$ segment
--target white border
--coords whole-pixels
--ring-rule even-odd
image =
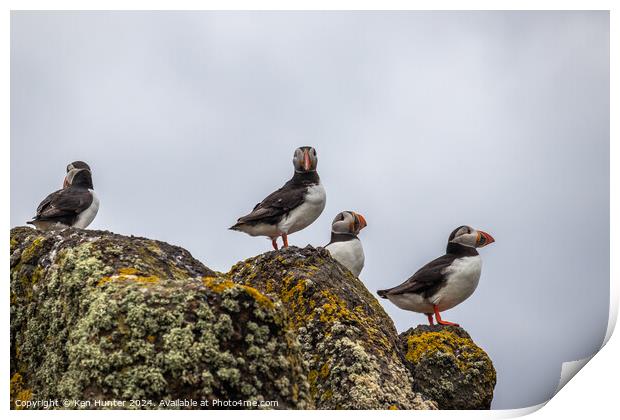
[[[4,83],[2,89],[4,99],[0,119],[4,133],[0,147],[0,186],[5,205],[0,210],[9,232],[10,140],[10,68],[8,63],[10,52],[10,10],[259,10],[610,10],[611,27],[610,40],[611,66],[611,100],[610,104],[611,126],[610,162],[611,166],[611,215],[618,215],[618,134],[617,121],[613,119],[617,113],[618,86],[616,82],[619,69],[618,62],[618,8],[612,0],[573,1],[533,0],[509,1],[455,1],[386,0],[381,2],[365,0],[337,0],[293,1],[271,0],[258,1],[244,0],[214,1],[183,0],[171,1],[154,0],[147,2],[131,0],[122,1],[116,0],[82,2],[73,0],[57,1],[26,0],[22,1],[7,1],[2,19],[2,53],[6,60],[2,70]],[[616,238],[620,235],[616,218],[611,217],[610,253],[611,257],[611,283],[609,323],[605,339],[606,347],[586,368],[578,381],[574,381],[555,397],[549,407],[536,413],[539,418],[564,417],[571,418],[575,415],[609,414],[616,411],[616,379],[619,375],[618,363],[612,355],[620,353],[620,345],[617,338],[610,340],[617,319],[618,303],[617,265],[613,257],[618,255]],[[441,412],[416,412],[416,416],[455,416],[461,418],[506,418],[530,414],[546,404],[513,410],[495,410],[488,412],[445,411]],[[570,362],[563,370],[563,380],[573,376],[588,360],[584,362]],[[7,339],[3,352],[3,375],[5,382],[10,378],[9,365],[9,344]],[[69,412],[20,412],[22,416],[57,415],[70,416],[83,414],[73,411]],[[289,417],[292,412],[253,412],[251,416]],[[4,337],[9,337],[9,311],[5,307],[3,327]],[[248,416],[246,412],[220,412],[216,415],[227,417]],[[5,256],[9,254],[8,241],[0,241],[0,253]],[[135,413],[135,415],[163,416],[170,417],[171,411],[155,413]],[[8,260],[6,256],[0,263],[4,273],[9,273]],[[411,412],[381,412],[385,415],[410,416]],[[9,302],[8,284],[2,290],[3,302]],[[295,416],[303,417],[314,416],[316,412],[294,412]],[[111,413],[90,411],[88,415],[107,416]],[[3,400],[5,410],[9,411],[8,392]],[[376,416],[377,412],[360,412],[355,415]],[[341,412],[321,412],[322,415],[330,416],[345,413]],[[182,413],[186,415],[208,416],[208,413]],[[117,412],[113,415],[129,416],[129,412]],[[566,382],[561,381],[558,391]],[[11,416],[19,413],[10,411]]]

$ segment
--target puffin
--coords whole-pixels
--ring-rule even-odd
[[[99,200],[94,190],[91,171],[80,165],[71,167],[66,167],[69,169],[64,182],[65,187],[50,194],[39,204],[35,217],[26,223],[34,225],[37,229],[46,231],[74,227],[84,229],[94,220],[99,208]]]
[[[450,309],[461,303],[473,294],[478,284],[481,272],[482,261],[477,249],[495,242],[494,238],[489,234],[465,225],[457,228],[450,234],[447,245],[446,254],[430,262],[422,267],[403,283],[393,288],[376,291],[380,297],[388,299],[398,307],[402,309],[426,314],[430,325],[433,325],[433,313],[438,324],[458,326],[458,324],[441,319],[440,312]]]
[[[296,149],[293,156],[294,176],[279,189],[269,195],[254,207],[251,213],[239,218],[236,224],[228,229],[243,232],[252,236],[265,236],[271,239],[273,248],[278,251],[277,237],[282,237],[283,247],[288,247],[288,235],[306,228],[317,219],[325,208],[326,200],[326,194],[316,169],[318,161],[316,150],[308,145]]]
[[[332,223],[331,234],[331,240],[324,248],[328,250],[333,258],[350,270],[355,277],[359,277],[364,265],[365,258],[363,248],[360,240],[357,236],[362,229],[367,226],[365,218],[360,214],[353,211],[342,211],[334,219]]]
[[[63,188],[66,188],[70,186],[72,178],[75,173],[74,169],[86,169],[90,171],[91,170],[89,165],[85,162],[81,161],[75,161],[67,165],[66,170],[67,175],[65,177],[63,183]]]

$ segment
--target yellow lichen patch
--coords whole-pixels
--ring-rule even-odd
[[[318,371],[314,370],[311,370],[308,374],[308,381],[309,381],[311,385],[316,382],[317,379],[319,374]]]
[[[269,279],[266,281],[265,288],[266,293],[273,293],[275,289],[275,282],[273,279]]]
[[[203,284],[213,291],[217,293],[221,293],[226,290],[235,287],[237,284],[228,279],[211,276],[206,276],[208,277],[203,277]]]
[[[327,389],[323,394],[321,398],[324,401],[329,400],[333,398],[333,392],[331,389]]]
[[[369,313],[368,309],[360,305],[350,308],[345,300],[330,290],[308,291],[312,276],[307,273],[308,277],[295,273],[288,273],[278,283],[273,279],[265,279],[265,293],[276,293],[278,297],[288,308],[290,327],[295,329],[305,326],[311,321],[316,320],[328,325],[336,323],[348,323],[360,325],[369,335],[371,340],[381,344],[376,348],[381,356],[389,353],[393,353],[393,347],[389,342],[384,332],[380,331],[377,324],[373,318],[373,313]],[[324,331],[327,339],[331,335],[327,326]]]
[[[271,308],[275,305],[274,304],[270,299],[261,293],[256,289],[252,287],[243,285],[242,288],[256,300],[258,304],[264,307],[266,306],[267,307]]]
[[[310,386],[310,393],[313,398],[316,398],[316,395],[318,391],[317,386],[317,379],[319,374],[318,371],[314,370],[310,370],[307,377],[308,383]]]
[[[271,299],[270,299],[256,289],[255,288],[234,282],[229,279],[220,277],[211,276],[203,277],[203,284],[216,293],[221,293],[229,289],[238,288],[244,291],[249,295],[254,298],[258,305],[264,307],[273,308],[274,304]]]
[[[298,281],[294,286],[292,284],[296,278],[292,275],[288,275],[283,278],[283,290],[281,298],[283,302],[288,303],[294,303],[302,299],[303,299],[303,294],[305,290],[305,281],[303,280]]]
[[[475,345],[471,339],[460,337],[446,330],[435,332],[427,332],[422,334],[409,336],[407,340],[407,348],[406,359],[416,365],[423,358],[439,352],[446,354],[451,355],[454,359],[458,368],[463,372],[467,370],[469,362],[482,359],[488,357],[484,351]]]
[[[31,245],[25,248],[22,252],[21,257],[21,261],[23,262],[27,262],[31,260],[36,254],[39,249],[40,247],[41,249],[44,239],[45,238],[40,237],[36,237],[33,241]]]
[[[141,276],[137,274],[141,273],[136,269],[127,267],[129,268],[122,268],[118,269],[118,274],[102,277],[97,284],[97,286],[102,286],[106,284],[111,282],[124,281],[129,281],[150,284],[159,283],[160,278],[154,275],[146,276]]]
[[[325,363],[324,363],[319,372],[321,378],[325,378],[329,375],[330,371],[330,363],[329,361]]]
[[[356,320],[357,317],[349,310],[345,302],[329,292],[325,290],[322,290],[321,295],[327,302],[320,306],[323,310],[320,316],[321,322],[330,322],[348,320]]]
[[[289,313],[292,315],[290,319],[293,328],[298,328],[306,324],[313,316],[313,312],[312,310],[317,303],[311,299],[304,296],[306,289],[306,279],[299,279],[296,283],[294,275],[289,275],[284,277],[281,291],[279,295],[282,302],[290,307]]]
[[[31,283],[34,284],[35,284],[43,277],[44,271],[40,266],[37,266],[33,272],[31,278]]]
[[[32,390],[28,389],[24,387],[24,382],[22,377],[19,373],[15,373],[11,378],[10,383],[10,391],[11,407],[15,409],[21,409],[22,407],[15,404],[16,401],[28,401],[32,399]]]
[[[147,341],[151,342],[149,343],[154,343],[156,341],[156,337],[152,335],[150,335],[146,337],[147,339]]]
[[[316,398],[319,391],[324,389],[325,384],[325,380],[328,376],[330,372],[330,367],[329,363],[325,363],[319,371],[315,370],[310,370],[307,377],[310,388],[310,392],[313,398]],[[323,400],[323,401],[331,399],[333,396],[333,392],[331,389],[327,389],[322,392],[319,399]]]
[[[384,334],[378,330],[376,324],[365,310],[361,306],[357,306],[351,311],[345,301],[339,297],[324,289],[321,293],[323,303],[320,307],[322,311],[319,318],[321,322],[327,323],[342,322],[351,322],[360,325],[362,325],[372,339],[383,344],[377,347],[382,356],[384,354],[383,349],[390,349],[390,346]],[[312,302],[311,300],[310,307],[313,308]]]

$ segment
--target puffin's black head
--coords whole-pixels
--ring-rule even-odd
[[[70,186],[81,187],[93,189],[93,185],[92,178],[90,170],[86,169],[73,169],[70,173],[72,176],[70,182]]]
[[[296,148],[293,159],[294,167],[296,172],[307,172],[316,171],[318,160],[316,151],[313,147],[307,146]]]
[[[334,219],[332,223],[332,232],[337,233],[346,233],[356,235],[367,225],[365,218],[360,214],[353,211],[343,211],[338,214]]]
[[[90,171],[90,167],[86,162],[80,161],[75,161],[67,165],[66,170],[67,174],[63,182],[63,188],[67,188],[68,186],[72,185],[72,180],[77,170],[81,169],[85,169]]]
[[[454,243],[469,247],[476,248],[482,247],[494,242],[494,238],[489,234],[480,230],[476,230],[468,226],[464,225],[457,228],[450,234],[448,243]]]

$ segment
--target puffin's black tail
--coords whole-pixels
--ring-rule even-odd
[[[377,293],[380,297],[385,298],[387,298],[387,292],[390,290],[388,289],[384,290],[378,290]]]

